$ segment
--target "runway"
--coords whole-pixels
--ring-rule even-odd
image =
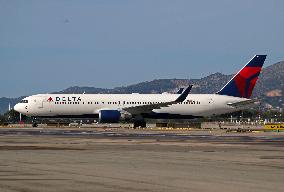
[[[148,139],[167,140],[171,140],[182,141],[191,140],[214,142],[228,142],[235,143],[239,142],[254,143],[266,142],[267,143],[274,143],[279,142],[279,144],[284,144],[284,132],[277,133],[273,132],[261,133],[227,133],[226,131],[218,130],[211,131],[206,130],[180,131],[156,131],[144,129],[140,130],[126,129],[107,129],[77,128],[13,128],[15,129],[7,128],[8,129],[2,128],[0,131],[0,135],[28,135],[49,136],[76,137],[100,138],[121,139]]]
[[[274,191],[283,191],[284,161],[284,133],[228,133],[219,130],[215,131],[159,131],[116,129],[68,129],[52,128],[34,129],[20,128],[16,129],[6,128],[0,128],[0,191],[16,191],[20,192],[25,191],[161,191]]]

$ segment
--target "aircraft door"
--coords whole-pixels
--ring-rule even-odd
[[[43,100],[42,105],[43,103],[43,108],[44,108],[46,112],[51,113],[52,111],[52,106],[51,105],[52,101],[47,100]]]
[[[118,110],[121,110],[123,106],[123,102],[121,101],[119,101],[117,102],[118,106]]]
[[[42,109],[43,107],[43,98],[41,97],[37,97],[32,101],[36,103],[35,104],[37,108]]]

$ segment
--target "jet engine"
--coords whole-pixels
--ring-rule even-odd
[[[117,123],[121,120],[125,120],[127,121],[131,119],[132,117],[132,115],[124,111],[113,110],[109,109],[110,110],[106,109],[105,110],[101,110],[99,113],[99,122],[102,123]]]
[[[115,123],[119,122],[120,118],[121,118],[121,114],[120,111],[116,110],[101,110],[99,113],[99,121],[102,123]]]

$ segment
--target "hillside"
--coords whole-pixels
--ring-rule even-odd
[[[128,93],[159,93],[168,92],[173,93],[177,91],[181,87],[185,87],[190,84],[193,84],[194,86],[191,93],[211,93],[215,92],[219,90],[220,84],[224,84],[230,79],[231,75],[224,75],[220,73],[216,73],[201,79],[158,79],[144,82],[124,87],[118,87],[111,89],[106,89],[90,87],[77,87],[79,86],[70,87],[64,90],[54,93],[75,93],[73,94],[82,93],[90,94],[103,93],[112,93],[116,94],[123,93],[121,94]]]
[[[229,80],[233,75],[226,75],[219,73],[215,73],[200,79],[159,79],[140,83],[124,87],[117,87],[113,89],[101,89],[90,87],[71,87],[60,92],[61,93],[122,93],[131,93],[135,92],[140,93],[150,93],[175,92],[180,87],[184,87],[189,84],[193,84],[194,86],[191,93],[214,93],[221,89]],[[253,93],[253,97],[261,98],[265,104],[270,105],[274,107],[283,107],[282,105],[284,100],[283,96],[284,90],[284,61],[282,61],[267,67],[263,69]]]
[[[284,61],[283,61],[272,65],[265,68],[261,74],[258,82],[254,91],[254,96],[258,97],[263,99],[263,101],[275,107],[279,106],[283,108],[284,95]]]
[[[221,89],[232,76],[233,75],[226,75],[219,73],[215,73],[200,79],[157,79],[152,81],[148,81],[136,84],[123,87],[117,87],[112,89],[108,89],[91,87],[83,87],[75,86],[71,87],[56,93],[84,93],[88,94],[93,93],[148,93],[176,92],[178,88],[187,86],[189,84],[193,84],[194,86],[191,93],[214,93]],[[284,99],[283,97],[284,91],[284,61],[282,61],[267,67],[263,69],[258,82],[253,93],[253,97],[260,98],[266,106],[283,107],[283,103]],[[22,97],[18,98],[0,98],[0,113],[4,112],[8,109],[8,105],[10,102],[12,106],[22,98]]]

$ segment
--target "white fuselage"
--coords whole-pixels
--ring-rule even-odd
[[[25,102],[18,103],[14,108],[17,111],[28,116],[41,117],[68,116],[93,115],[98,115],[101,110],[117,110],[123,113],[123,108],[159,103],[173,101],[180,95],[176,94],[169,94],[164,94],[42,94],[30,96],[22,100]],[[163,107],[159,109],[154,109],[153,112],[157,114],[163,114],[200,117],[216,115],[228,113],[240,110],[250,106],[245,106],[237,109],[227,104],[232,103],[245,101],[250,99],[214,94],[189,94],[184,102],[170,105],[167,107]]]

